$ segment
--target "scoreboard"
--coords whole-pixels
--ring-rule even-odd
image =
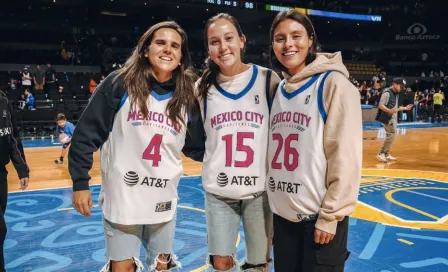
[[[286,11],[292,9],[294,9],[308,15],[347,20],[363,21],[378,22],[382,21],[382,15],[360,14],[353,14],[333,12],[310,9],[297,7],[281,6],[274,5],[270,4],[266,4],[256,3],[255,1],[229,0],[183,0],[187,2],[203,4],[223,7],[230,8],[235,8],[248,10],[271,11],[275,12]],[[181,1],[179,0],[168,0],[171,1]]]
[[[226,0],[203,0],[199,1],[195,1],[197,2],[201,2],[212,5],[219,6],[228,7],[239,8],[253,10],[259,9],[257,3],[249,1],[244,1]],[[264,9],[264,4],[263,7],[260,7],[261,10]]]

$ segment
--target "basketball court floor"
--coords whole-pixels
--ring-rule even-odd
[[[433,126],[429,124],[400,124],[397,137],[390,153],[399,160],[393,163],[379,163],[375,157],[385,136],[384,130],[373,124],[365,124],[363,172],[358,204],[350,219],[350,229],[348,245],[351,254],[346,265],[346,271],[376,271],[381,272],[406,271],[448,271],[448,126]],[[97,272],[106,262],[103,232],[100,209],[95,205],[91,217],[83,217],[73,210],[71,200],[71,183],[67,168],[67,162],[58,166],[52,161],[60,155],[60,145],[48,140],[25,141],[27,159],[31,169],[31,183],[26,191],[19,191],[18,179],[12,167],[8,165],[10,191],[6,219],[9,230],[5,245],[6,268],[8,272],[34,271],[38,272],[65,271],[78,271]],[[174,249],[183,265],[182,271],[205,271],[206,239],[206,227],[204,211],[204,192],[201,185],[200,172],[201,164],[184,159],[185,174],[180,183],[179,205]],[[99,155],[95,153],[95,162],[92,172],[91,191],[95,203],[98,198],[100,187]],[[245,257],[244,233],[241,228],[240,235],[235,242],[240,262]],[[143,248],[140,259],[144,260]]]

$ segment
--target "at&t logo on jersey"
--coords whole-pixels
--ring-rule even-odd
[[[160,178],[148,177],[144,177],[142,181],[140,183],[140,179],[139,176],[136,172],[132,171],[128,171],[124,176],[124,180],[127,186],[132,187],[138,184],[142,186],[152,187],[159,188],[165,188],[169,179]]]
[[[270,177],[268,182],[268,186],[269,188],[272,192],[279,191],[286,193],[292,193],[297,194],[298,192],[298,188],[303,185],[301,184],[296,183],[281,181],[276,181],[271,177]]]
[[[256,180],[260,177],[256,176],[233,176],[233,177],[230,182],[230,186],[234,185],[239,186],[256,186]],[[222,172],[217,176],[216,180],[218,184],[220,187],[224,187],[228,185],[229,183],[229,179],[227,175]]]

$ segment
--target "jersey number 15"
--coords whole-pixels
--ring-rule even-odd
[[[248,145],[244,143],[244,139],[254,139],[254,132],[236,132],[236,152],[245,152],[246,156],[245,160],[241,161],[235,160],[232,166],[233,150],[233,134],[229,134],[222,136],[222,139],[225,143],[226,151],[226,155],[225,166],[230,167],[234,166],[235,167],[246,168],[253,164],[254,156],[254,152],[252,148]]]

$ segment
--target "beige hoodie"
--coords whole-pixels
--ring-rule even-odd
[[[327,160],[326,186],[327,190],[319,211],[319,217],[315,226],[319,229],[331,234],[335,234],[338,221],[351,214],[355,208],[358,197],[362,166],[362,117],[359,91],[348,79],[349,73],[342,61],[341,52],[332,54],[326,53],[318,53],[317,58],[300,72],[291,77],[284,73],[286,80],[285,89],[289,92],[296,90],[309,80],[313,75],[331,70],[336,71],[329,74],[324,86],[323,99],[327,118],[324,130],[324,150]]]

